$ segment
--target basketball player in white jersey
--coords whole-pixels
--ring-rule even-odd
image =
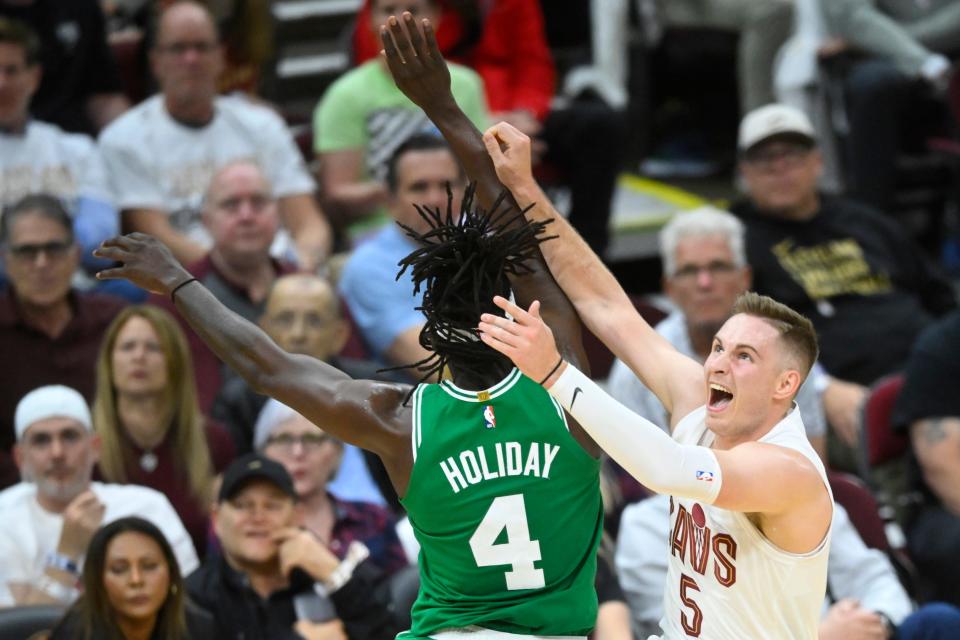
[[[664,600],[663,639],[815,639],[826,583],[826,568],[833,503],[822,462],[807,441],[794,397],[817,355],[816,337],[810,321],[769,298],[747,293],[739,299],[735,314],[717,331],[709,357],[702,366],[674,349],[641,318],[612,275],[552,207],[530,174],[529,138],[504,122],[491,128],[483,137],[502,182],[510,188],[520,206],[537,203],[527,216],[555,219],[551,230],[560,237],[542,245],[550,269],[586,324],[657,396],[671,416],[672,438],[648,421],[626,409],[558,355],[550,329],[541,321],[537,301],[526,311],[501,298],[495,302],[513,316],[515,322],[485,314],[479,324],[484,342],[511,358],[524,373],[543,384],[609,454],[649,489],[672,496],[669,571]]]

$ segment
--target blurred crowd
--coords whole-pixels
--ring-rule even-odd
[[[221,301],[288,351],[324,361],[354,377],[413,383],[421,379],[413,365],[430,355],[418,338],[424,322],[409,274],[397,276],[398,262],[417,247],[401,228],[426,229],[422,210],[457,210],[468,179],[430,120],[397,89],[379,53],[379,25],[404,10],[433,22],[458,104],[478,129],[506,120],[534,139],[534,171],[590,246],[602,256],[616,233],[611,221],[619,175],[632,170],[661,180],[703,178],[724,184],[735,197],[674,215],[658,233],[663,289],[649,292],[622,282],[651,324],[680,350],[701,361],[739,294],[755,289],[810,317],[820,339],[821,357],[797,398],[808,436],[829,467],[837,508],[820,638],[948,638],[960,628],[960,316],[956,308],[960,246],[960,2],[940,0],[360,0],[336,44],[350,66],[313,98],[308,114],[282,102],[274,89],[282,42],[277,5],[266,0],[0,0],[0,349],[6,364],[0,376],[0,632],[33,616],[41,637],[379,639],[405,629],[417,587],[417,545],[379,458],[342,442],[227,369],[177,313],[172,300],[95,274],[112,266],[91,251],[117,233],[151,233]],[[599,640],[642,638],[658,629],[667,556],[667,505],[606,460],[603,479],[607,523],[597,579]],[[595,347],[592,374],[632,410],[667,429],[670,417],[627,366]]]

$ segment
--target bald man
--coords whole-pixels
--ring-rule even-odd
[[[325,259],[331,247],[330,228],[315,199],[315,184],[285,123],[275,112],[239,96],[217,96],[217,80],[224,66],[223,49],[210,11],[197,2],[177,2],[164,11],[159,21],[156,41],[150,53],[150,65],[161,91],[113,122],[101,135],[100,143],[126,231],[147,232],[164,242],[184,266],[201,260],[213,242],[200,216],[203,195],[213,175],[227,163],[248,158],[261,167],[273,189],[282,223],[292,238],[285,245],[300,267],[313,272]]]
[[[260,327],[285,351],[307,355],[324,361],[358,379],[383,378],[377,374],[375,363],[337,356],[350,336],[350,325],[343,316],[339,298],[329,282],[319,277],[306,274],[293,274],[277,279],[269,293],[263,314],[259,319]],[[250,451],[252,446],[254,423],[267,398],[254,392],[240,377],[229,379],[223,387],[214,404],[213,416],[229,428],[235,439],[239,454]]]
[[[350,324],[343,315],[339,298],[328,280],[309,274],[294,274],[281,277],[275,281],[267,299],[264,312],[258,321],[261,327],[284,351],[307,355],[325,361],[356,379],[405,380],[397,373],[378,374],[376,363],[338,356],[350,336]],[[376,457],[347,444],[339,471],[327,487],[341,499],[358,500],[397,507],[396,496],[386,477],[382,464]],[[252,450],[255,423],[268,398],[253,391],[241,377],[233,376],[227,380],[216,399],[212,412],[214,418],[228,427],[241,454]]]
[[[268,293],[277,277],[297,271],[294,264],[272,257],[270,252],[280,225],[279,204],[273,196],[270,184],[258,165],[248,160],[228,162],[215,173],[204,193],[201,220],[213,244],[198,260],[187,264],[188,271],[212,291],[229,309],[250,321],[256,321],[263,313]],[[208,412],[228,375],[221,362],[185,322],[180,322],[191,346],[201,408]],[[168,297],[152,295],[149,302],[167,310],[179,318]]]

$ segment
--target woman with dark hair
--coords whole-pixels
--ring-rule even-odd
[[[83,594],[49,635],[49,640],[183,640],[215,637],[212,619],[203,612],[187,605],[182,576],[172,548],[156,526],[142,518],[128,517],[114,521],[98,530],[88,547],[82,575]]]
[[[147,305],[128,307],[118,314],[105,333],[96,367],[97,387],[93,408],[93,422],[102,443],[97,476],[107,482],[137,484],[154,488],[168,497],[190,534],[199,556],[204,554],[213,479],[234,457],[235,448],[228,432],[221,426],[205,418],[199,408],[191,358],[187,341],[177,322],[164,310]]]

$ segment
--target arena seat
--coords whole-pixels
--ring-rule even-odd
[[[878,381],[870,389],[862,411],[861,446],[861,476],[869,480],[871,468],[894,459],[904,454],[910,445],[907,437],[895,432],[891,424],[891,414],[904,382],[904,377],[900,374],[894,374]]]
[[[30,638],[36,634],[50,630],[64,614],[64,607],[60,605],[32,605],[0,609],[0,640],[22,640]]]
[[[829,470],[828,478],[836,502],[846,509],[852,523],[867,546],[881,551],[887,554],[898,574],[899,579],[910,594],[915,593],[917,577],[917,571],[908,553],[904,534],[898,523],[893,519],[891,510],[878,501],[861,479],[853,475]]]

